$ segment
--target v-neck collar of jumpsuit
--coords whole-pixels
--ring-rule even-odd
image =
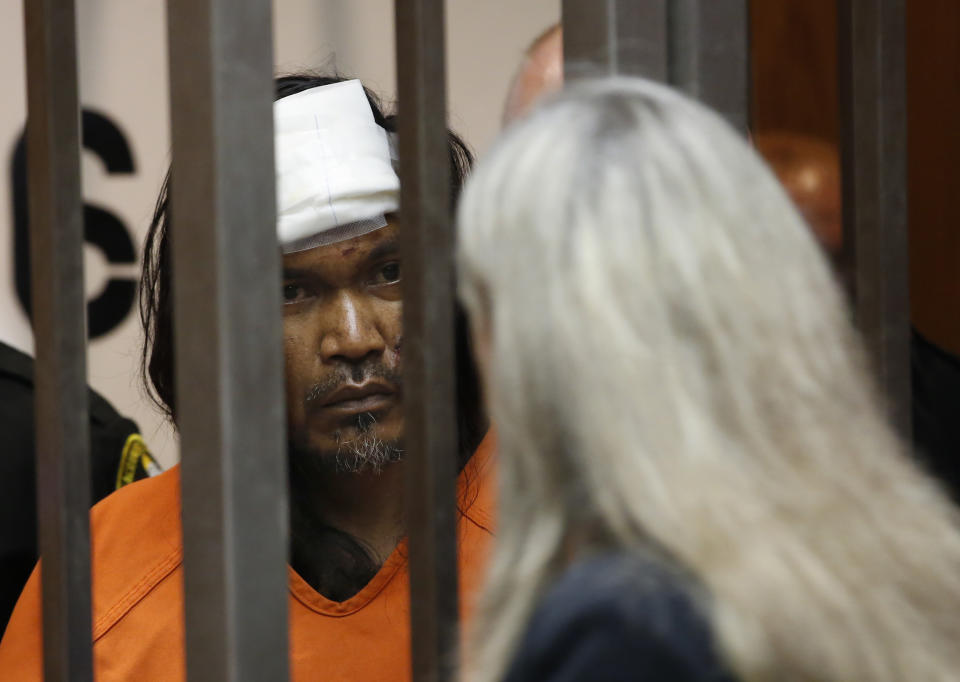
[[[124,682],[138,680],[181,682],[185,677],[183,610],[182,542],[180,522],[179,466],[161,475],[123,488],[96,506],[91,513],[94,663],[97,682]],[[409,584],[406,540],[398,545],[371,581],[358,593],[344,602],[333,602],[318,593],[288,566],[291,676],[295,682],[318,680],[356,680],[360,682],[410,679]],[[494,438],[488,434],[459,476],[458,562],[462,620],[470,617],[492,539],[495,507]],[[42,636],[39,569],[35,569],[16,607],[0,646],[0,678],[29,682],[42,682]]]

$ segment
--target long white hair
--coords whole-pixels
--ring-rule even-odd
[[[661,85],[621,77],[573,87],[509,131],[468,182],[459,210],[459,287],[476,333],[490,342],[486,395],[499,436],[500,512],[495,551],[464,671],[469,682],[498,681],[508,665],[538,597],[577,549],[590,541],[603,547],[660,551],[695,578],[707,597],[699,601],[725,663],[745,681],[943,682],[960,679],[960,525],[947,498],[907,454],[887,424],[839,289],[807,228],[765,164],[719,116]]]

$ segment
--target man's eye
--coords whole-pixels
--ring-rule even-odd
[[[285,303],[295,302],[305,298],[306,293],[302,285],[295,284],[285,284],[283,287],[283,298]]]
[[[395,283],[400,280],[400,262],[392,262],[386,264],[379,269],[376,278],[376,284],[384,284]]]

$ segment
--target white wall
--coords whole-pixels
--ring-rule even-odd
[[[85,200],[109,210],[125,224],[139,252],[169,157],[165,16],[163,0],[79,0],[78,7],[81,100],[84,106],[104,113],[125,133],[136,165],[133,175],[109,175],[94,153],[84,153],[82,169]],[[488,147],[498,131],[500,112],[511,75],[525,47],[537,34],[559,18],[559,0],[447,0],[448,97],[451,124],[479,153]],[[334,69],[359,78],[390,102],[395,98],[395,74],[392,0],[274,0],[274,38],[277,72]],[[6,101],[0,109],[0,276],[0,339],[30,352],[33,346],[29,325],[15,295],[10,158],[25,118],[25,88],[21,2],[0,2],[0,77]],[[117,329],[90,343],[88,364],[89,382],[121,411],[135,419],[158,458],[168,467],[178,458],[175,437],[143,395],[138,376],[139,328],[135,309],[131,309]],[[110,265],[95,247],[87,247],[87,299],[96,297],[110,277],[136,278],[137,264]]]

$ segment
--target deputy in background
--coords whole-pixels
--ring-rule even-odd
[[[960,671],[960,526],[952,504],[891,432],[830,266],[780,184],[755,152],[716,114],[664,86],[626,78],[578,85],[512,127],[470,179],[457,214],[461,297],[468,309],[490,415],[498,430],[500,521],[488,585],[467,657],[465,679],[472,682],[660,680],[686,681],[948,682]]]
[[[3,441],[3,453],[0,457],[0,587],[0,632],[4,629],[18,597],[38,559],[34,401],[34,359],[4,343],[0,343],[0,431]],[[160,469],[149,453],[135,423],[119,414],[102,396],[90,389],[88,393],[90,420],[91,501],[95,503],[126,484],[159,473]]]

